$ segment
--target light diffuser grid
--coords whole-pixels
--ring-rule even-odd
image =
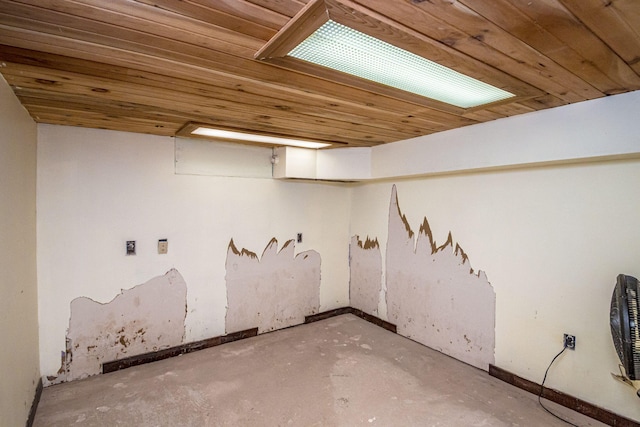
[[[468,108],[506,99],[516,95],[467,76],[390,44],[330,20],[288,53],[289,56],[356,76],[463,108]]]

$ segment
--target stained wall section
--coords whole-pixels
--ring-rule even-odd
[[[229,245],[226,263],[226,281],[228,306],[226,317],[226,332],[230,333],[258,327],[258,334],[304,323],[305,317],[318,313],[320,307],[321,257],[318,252],[311,250],[296,254],[294,240],[287,240],[278,251],[278,241],[274,238],[267,245],[260,257],[255,253],[246,249],[238,250],[232,240]]]
[[[36,261],[36,155],[37,127],[21,105],[4,79],[0,76],[0,309],[0,365],[3,369],[0,384],[0,426],[16,426],[25,425],[40,376],[38,348],[38,327]]]
[[[480,271],[475,274],[466,255],[459,244],[453,245],[451,232],[444,244],[438,246],[434,240],[428,221],[424,218],[418,232],[414,232],[401,211],[395,186],[393,186],[389,210],[389,226],[386,257],[386,297],[388,318],[397,326],[398,333],[485,371],[494,363],[495,331],[495,293],[484,272]]]
[[[350,246],[350,303],[351,307],[361,310],[366,313],[375,316],[379,315],[378,311],[380,302],[382,289],[382,261],[379,243],[377,239],[370,239],[368,236],[364,241],[358,236],[352,236]]]
[[[399,334],[421,343],[486,371],[494,361],[495,333],[495,293],[484,272],[474,272],[466,255],[458,243],[454,246],[451,232],[441,247],[436,245],[427,218],[423,218],[418,233],[414,232],[400,208],[395,184],[392,188],[389,205],[385,263],[385,275],[383,276],[380,248],[377,239],[362,242],[356,235],[351,239],[351,271],[350,294],[352,306],[374,315],[378,315],[378,308],[396,327]],[[380,286],[384,276],[384,294]]]
[[[179,272],[173,269],[164,275],[152,279],[147,282],[121,292],[110,301],[105,303],[97,302],[85,297],[76,298],[71,303],[71,314],[66,340],[66,351],[64,373],[56,378],[48,377],[50,383],[75,380],[101,373],[103,363],[177,346],[183,343],[185,328],[184,322],[187,310],[186,301],[187,286]]]
[[[449,229],[468,255],[474,268],[485,271],[496,294],[495,365],[539,384],[550,361],[562,348],[562,333],[576,334],[578,344],[575,351],[566,352],[557,360],[547,379],[548,386],[639,421],[640,413],[637,397],[631,388],[614,380],[609,373],[617,372],[618,360],[612,343],[609,325],[609,303],[617,274],[622,272],[639,277],[640,229],[637,215],[629,214],[640,210],[640,193],[636,190],[640,177],[640,160],[629,159],[617,161],[438,176],[397,181],[397,188],[402,214],[413,229],[427,217],[435,242],[447,242]],[[351,230],[353,235],[377,236],[384,243],[391,230],[381,218],[388,219],[391,182],[361,184],[353,189]],[[382,244],[383,260],[391,249]],[[384,276],[393,273],[385,267]],[[387,288],[391,279],[386,276]]]

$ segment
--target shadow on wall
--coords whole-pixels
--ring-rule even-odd
[[[226,263],[226,282],[228,306],[226,318],[226,333],[258,327],[258,333],[266,332],[304,323],[305,317],[317,313],[319,309],[320,275],[321,259],[319,253],[311,250],[295,255],[295,245],[293,240],[287,241],[278,253],[278,241],[274,238],[269,242],[260,258],[254,253],[245,249],[238,251],[232,239],[229,244]]]
[[[186,284],[178,271],[173,269],[164,275],[152,279],[145,283],[123,291],[110,302],[103,304],[84,297],[74,299],[71,303],[71,314],[66,340],[66,353],[62,353],[62,365],[56,376],[47,376],[48,385],[83,378],[101,373],[103,363],[141,354],[164,349],[182,344],[184,339],[186,310]]]
[[[395,184],[392,189],[389,213],[388,239],[386,253],[386,300],[388,320],[397,325],[397,332],[402,335],[484,370],[494,362],[495,336],[495,293],[484,272],[474,273],[467,256],[458,244],[453,247],[451,232],[443,245],[437,246],[426,217],[420,227],[417,238],[400,209]],[[351,272],[350,295],[358,295],[350,301],[352,306],[374,315],[372,307],[377,307],[382,278],[382,269],[378,267],[376,259],[381,259],[379,244],[362,244],[356,235],[351,242]]]

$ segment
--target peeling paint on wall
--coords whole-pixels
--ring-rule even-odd
[[[364,242],[357,236],[353,236],[351,240],[350,249],[350,303],[351,307],[359,309],[366,313],[376,316],[378,315],[378,307],[382,285],[382,259],[378,241],[379,240],[366,238]]]
[[[392,191],[389,213],[389,224],[386,257],[386,286],[387,310],[390,321],[396,324],[398,333],[486,371],[489,364],[494,363],[495,333],[495,292],[482,271],[474,275],[467,256],[457,243],[454,248],[451,232],[444,244],[438,247],[434,240],[426,216],[420,227],[417,240],[399,206],[395,185]]]
[[[177,270],[173,269],[164,275],[152,279],[145,283],[123,291],[110,302],[102,304],[85,297],[76,298],[71,303],[71,314],[67,336],[66,354],[63,358],[63,367],[56,377],[49,377],[50,384],[78,379],[101,373],[102,363],[171,347],[182,344],[184,339],[186,308],[186,284]]]
[[[226,318],[226,329],[227,333],[258,327],[259,333],[275,330],[303,323],[305,317],[319,312],[320,273],[321,261],[320,254],[315,251],[308,251],[295,255],[295,245],[293,240],[287,241],[278,253],[278,241],[274,238],[269,242],[260,258],[253,252],[243,249],[239,251],[231,239],[228,249],[226,264],[226,279],[228,306]]]

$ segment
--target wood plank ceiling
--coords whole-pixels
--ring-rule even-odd
[[[330,0],[411,36],[459,70],[482,69],[485,75],[505,76],[526,90],[512,102],[467,110],[442,108],[391,94],[323,73],[319,76],[254,59],[254,55],[306,5],[307,0],[0,0],[0,71],[36,122],[168,135],[173,135],[190,122],[207,123],[217,127],[329,142],[337,146],[372,146],[496,119],[640,89],[640,0]]]

